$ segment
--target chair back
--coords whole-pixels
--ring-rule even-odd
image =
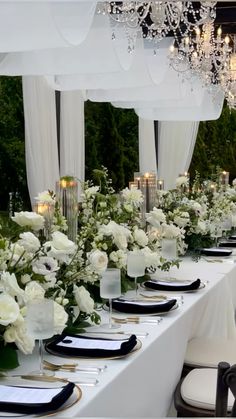
[[[215,417],[226,417],[227,415],[228,394],[228,390],[230,389],[236,401],[236,365],[232,365],[230,368],[230,364],[226,362],[220,362],[218,365],[217,390],[216,388],[216,400]],[[231,413],[231,417],[236,417],[236,403],[235,401]]]

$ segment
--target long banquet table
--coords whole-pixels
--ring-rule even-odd
[[[196,263],[186,256],[178,268],[172,268],[172,275],[177,278],[193,280],[199,278],[207,285],[196,292],[181,293],[177,292],[172,294],[178,296],[178,308],[162,316],[163,320],[158,324],[124,324],[120,330],[136,333],[148,332],[148,336],[140,338],[142,345],[141,349],[122,359],[98,360],[90,361],[98,365],[107,365],[107,369],[96,377],[100,381],[95,387],[82,387],[83,396],[77,404],[65,411],[60,413],[57,417],[163,417],[167,416],[172,400],[174,389],[180,377],[187,343],[190,338],[199,336],[236,339],[236,331],[234,319],[234,309],[236,305],[236,267],[233,256],[226,259],[202,259]],[[35,355],[23,359],[17,372],[31,370],[36,360]],[[89,375],[78,373],[70,373],[70,378],[87,378]],[[62,359],[46,354],[46,359],[62,362]],[[89,364],[89,359],[76,360],[81,364]],[[107,318],[107,313],[103,313],[103,319]],[[183,297],[183,305],[181,302],[180,293]]]

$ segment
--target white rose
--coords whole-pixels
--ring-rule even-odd
[[[91,297],[89,292],[86,290],[84,286],[76,287],[78,286],[74,285],[73,294],[74,292],[75,299],[80,311],[90,314],[94,311],[94,301]]]
[[[149,223],[155,227],[160,227],[160,223],[164,223],[166,221],[166,217],[162,210],[155,207],[154,207],[152,211],[150,211],[149,215],[148,213],[146,219],[148,223]]]
[[[95,272],[100,273],[104,272],[107,268],[108,262],[108,258],[106,253],[96,249],[89,254],[88,258],[90,263],[92,267]]]
[[[58,334],[62,333],[62,332],[66,326],[68,319],[68,315],[65,310],[61,305],[54,301],[54,334]]]
[[[135,229],[133,234],[135,242],[139,245],[139,246],[144,247],[148,244],[148,238],[146,234],[143,230],[139,229]]]
[[[20,233],[20,240],[18,240],[18,244],[23,247],[26,251],[33,253],[40,249],[40,242],[36,236],[32,233],[30,232]]]
[[[36,199],[34,200],[43,202],[53,204],[55,203],[55,201],[52,197],[50,193],[47,191],[42,191],[44,192],[40,192],[37,197],[34,198]]]
[[[25,299],[25,302],[29,302],[33,300],[39,300],[44,298],[45,292],[44,288],[37,282],[36,281],[32,281],[26,284],[24,295]]]
[[[8,272],[3,272],[1,275],[0,285],[0,289],[7,292],[10,296],[15,297],[23,296],[24,295],[24,291],[19,287],[17,280],[14,273],[12,274],[11,274]]]
[[[25,322],[22,316],[19,316],[15,323],[8,328],[7,329],[3,335],[5,342],[10,343],[11,343],[15,342],[16,346],[25,354],[29,354],[32,353],[34,346],[35,343],[33,338],[27,333],[27,330]]]
[[[20,211],[22,212],[17,213],[17,211],[12,219],[14,221],[19,225],[23,227],[29,226],[30,227],[34,230],[37,231],[43,228],[44,226],[44,217],[34,212]]]
[[[20,313],[20,310],[18,305],[16,301],[10,295],[3,293],[1,294],[0,295],[0,324],[4,326],[7,326],[15,321],[18,317]]]
[[[48,251],[48,255],[55,258],[60,261],[67,263],[69,260],[68,256],[73,254],[77,251],[77,246],[73,241],[69,240],[67,236],[59,231],[56,231],[52,233],[52,240],[44,244],[45,248],[49,247],[52,249]]]

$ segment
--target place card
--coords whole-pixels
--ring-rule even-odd
[[[39,388],[11,386],[4,385],[0,385],[0,402],[11,403],[18,403],[27,405],[28,404],[37,404],[50,403],[54,397],[62,391],[61,387],[59,388]]]

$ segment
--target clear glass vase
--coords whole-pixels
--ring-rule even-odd
[[[77,232],[78,216],[78,183],[76,179],[72,177],[62,177],[56,184],[56,193],[57,199],[63,215],[66,219],[68,227],[67,234],[68,238],[73,241],[76,241]]]

